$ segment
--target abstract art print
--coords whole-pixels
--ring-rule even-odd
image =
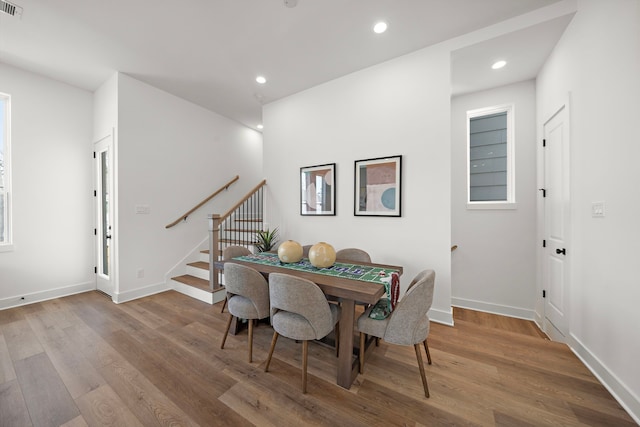
[[[301,215],[335,215],[335,199],[336,195],[335,180],[335,171],[336,167],[335,163],[305,167],[300,168],[301,190]]]
[[[397,217],[401,216],[401,163],[402,155],[355,161],[355,185],[354,216],[392,216]]]

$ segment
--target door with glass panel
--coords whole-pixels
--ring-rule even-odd
[[[95,233],[96,239],[96,288],[113,297],[115,287],[113,277],[114,253],[113,249],[114,237],[113,220],[114,216],[113,169],[113,143],[112,134],[94,143],[95,175],[95,201],[96,223]]]

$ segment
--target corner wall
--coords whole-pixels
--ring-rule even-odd
[[[640,289],[637,270],[640,236],[640,227],[638,223],[640,170],[637,165],[640,154],[637,125],[640,111],[640,4],[637,0],[583,0],[579,2],[578,12],[539,75],[537,82],[538,116],[538,134],[542,135],[543,124],[569,95],[571,108],[571,199],[572,245],[566,249],[571,256],[570,321],[570,345],[634,417],[640,423],[640,377],[637,366],[640,355],[640,341],[638,337]],[[590,215],[592,202],[605,202],[605,218],[594,218]],[[541,302],[537,309],[540,316],[544,316]]]
[[[164,276],[207,237],[207,215],[211,213],[223,213],[263,179],[262,168],[262,136],[257,132],[203,108],[120,73],[118,77],[117,180],[117,193],[118,285],[114,301],[120,302],[168,289]],[[179,217],[236,175],[241,177],[229,189],[191,215],[187,220],[170,229],[164,226]],[[136,214],[136,205],[149,206],[149,214]],[[139,270],[143,271],[143,277],[138,277]]]
[[[0,253],[0,309],[76,293],[95,288],[93,252],[92,162],[91,151],[92,96],[89,92],[16,68],[0,63],[0,91],[11,95],[12,121],[11,125],[13,251]]]
[[[404,293],[411,279],[423,269],[434,269],[436,273],[435,297],[430,315],[436,321],[451,324],[450,233],[450,55],[448,49],[437,45],[343,77],[267,105],[263,109],[265,146],[264,153],[265,175],[269,184],[269,219],[271,227],[279,226],[282,239],[293,239],[304,245],[326,240],[336,248],[359,247],[369,252],[373,261],[404,266],[402,289]],[[354,161],[402,154],[402,217],[354,217]],[[316,165],[336,162],[336,216],[313,217],[300,215],[300,167]]]
[[[510,316],[533,320],[536,288],[536,203],[535,82],[531,80],[480,92],[454,97],[452,103],[451,131],[452,135],[451,155],[452,171],[452,244],[458,245],[458,249],[452,253],[452,305]],[[467,210],[467,111],[482,108],[507,104],[514,104],[515,199],[517,204],[517,209]]]

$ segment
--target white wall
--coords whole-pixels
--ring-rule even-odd
[[[263,179],[262,166],[262,137],[259,133],[210,111],[136,80],[121,73],[118,77],[117,184],[118,209],[116,237],[118,241],[118,286],[114,300],[123,301],[165,289],[165,274],[202,241],[207,235],[207,214],[212,213],[223,213]],[[167,230],[164,226],[173,221],[236,175],[241,177],[229,190],[190,216],[187,221]],[[148,205],[151,213],[147,215],[135,214],[135,205]],[[137,278],[138,269],[144,270],[144,278]]]
[[[454,97],[452,101],[451,127],[452,141],[451,147],[452,197],[452,244],[458,245],[458,249],[452,253],[452,305],[534,320],[536,281],[536,166],[535,130],[536,126],[535,81],[528,81],[471,94]],[[518,207],[513,210],[467,210],[467,111],[511,103],[514,107],[515,198]]]
[[[82,291],[94,287],[93,262],[92,169],[91,144],[92,97],[91,93],[0,63],[0,91],[12,95],[12,142],[13,235],[14,251],[0,253],[0,309]]]
[[[436,320],[451,324],[450,291],[450,107],[449,51],[441,47],[432,47],[349,75],[265,106],[263,110],[265,129],[264,167],[269,186],[270,203],[269,220],[272,226],[281,227],[283,239],[293,239],[303,244],[327,241],[337,249],[350,246],[363,248],[371,254],[373,261],[404,266],[402,285],[403,292],[410,281],[420,270],[430,268],[436,271],[436,288],[431,316]],[[354,160],[402,154],[402,217],[354,217]],[[314,217],[300,216],[299,167],[336,162],[337,216]]]
[[[640,236],[638,217],[640,202],[638,187],[640,180],[638,130],[640,110],[640,2],[636,0],[580,1],[578,12],[538,77],[538,134],[542,135],[542,124],[570,93],[571,120],[571,197],[572,245],[566,249],[571,258],[570,343],[573,348],[626,406],[640,423],[640,375],[637,364],[640,359],[639,311],[640,289],[637,270]],[[591,202],[605,201],[605,218],[591,218]]]

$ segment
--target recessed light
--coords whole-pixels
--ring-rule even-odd
[[[381,21],[381,22],[376,23],[373,28],[373,31],[378,34],[384,33],[387,29],[387,25],[386,22]]]
[[[267,80],[266,79],[264,76],[257,76],[256,78],[256,82],[260,84],[262,84],[266,83]]]
[[[506,61],[502,60],[496,62],[492,65],[492,69],[496,70],[497,69],[503,68],[507,63]]]
[[[256,127],[257,127],[257,129],[261,130],[263,129],[263,125],[262,124],[258,124]]]

